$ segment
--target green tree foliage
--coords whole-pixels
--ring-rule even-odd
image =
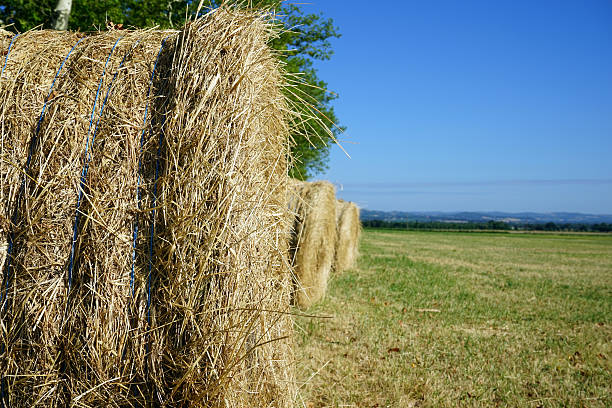
[[[272,41],[271,46],[278,51],[279,56],[284,62],[292,85],[285,90],[292,108],[300,113],[301,119],[295,120],[292,137],[294,143],[293,152],[294,162],[290,173],[295,178],[306,179],[326,169],[331,146],[341,129],[335,125],[339,122],[330,103],[337,97],[326,90],[327,84],[319,78],[312,64],[316,60],[328,60],[332,54],[330,39],[340,37],[333,21],[318,14],[307,14],[297,5],[288,5],[279,0],[242,0],[244,6],[275,10],[282,28],[278,37]],[[121,24],[125,27],[147,27],[158,26],[162,28],[179,27],[184,23],[186,16],[191,17],[196,13],[199,2],[180,0],[74,0],[69,25],[70,30],[92,31],[105,29],[108,23]],[[0,20],[10,30],[22,32],[40,26],[49,29],[57,0],[9,0],[0,5]],[[208,8],[217,7],[221,0],[205,0],[203,12]]]

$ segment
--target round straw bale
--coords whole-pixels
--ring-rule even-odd
[[[295,281],[294,303],[302,308],[307,308],[321,299],[326,293],[328,280],[333,263],[336,240],[335,189],[331,183],[323,181],[311,182],[303,182],[293,181],[292,185],[295,192],[295,196],[291,205],[295,217],[290,255],[294,266]]]
[[[355,203],[338,200],[336,205],[337,234],[338,238],[336,243],[335,262],[335,271],[340,273],[354,266],[356,260],[358,256],[359,241],[361,230],[361,225],[359,215],[359,209]]]
[[[4,256],[3,297],[7,306],[1,310],[3,396],[10,406],[225,406],[292,406],[295,391],[292,368],[292,322],[288,313],[291,285],[287,254],[287,148],[288,130],[279,63],[266,45],[274,29],[264,16],[222,8],[188,24],[182,32],[149,30],[106,32],[84,38],[81,34],[40,31],[23,34],[13,43],[0,84],[2,130],[0,186],[0,249],[13,242],[10,256]],[[2,45],[7,52],[11,37],[1,33]],[[13,274],[6,274],[8,261]]]

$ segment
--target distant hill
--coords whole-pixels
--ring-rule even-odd
[[[512,224],[536,224],[552,222],[561,224],[568,223],[596,224],[599,223],[612,223],[612,215],[600,215],[565,212],[543,213],[526,212],[518,213],[494,212],[421,212],[381,211],[361,209],[361,220],[378,220],[390,222],[419,221],[456,222],[454,223],[473,222],[502,221]]]

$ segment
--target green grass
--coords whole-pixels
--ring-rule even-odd
[[[612,236],[430,232],[366,230],[363,235],[359,263],[354,269],[332,278],[326,299],[308,313],[333,317],[329,319],[301,317],[297,319],[298,378],[302,383],[299,406],[412,407],[612,407]]]

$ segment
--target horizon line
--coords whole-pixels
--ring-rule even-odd
[[[510,211],[488,210],[484,210],[480,211],[476,210],[439,211],[409,210],[376,210],[365,208],[361,208],[361,210],[382,212],[387,213],[395,213],[422,214],[426,215],[429,214],[436,214],[453,215],[469,213],[470,214],[481,214],[485,215],[490,214],[516,215],[527,214],[544,215],[567,214],[604,217],[612,217],[612,214],[601,214],[572,211],[552,211],[548,212],[532,211],[520,211],[514,212]]]

